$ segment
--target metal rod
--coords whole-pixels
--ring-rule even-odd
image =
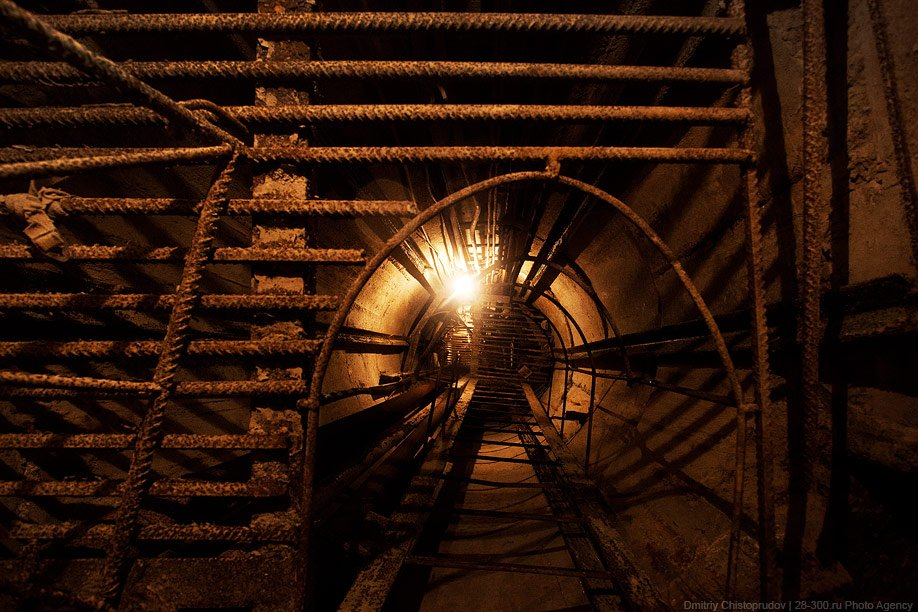
[[[48,25],[48,17],[41,19],[8,0],[0,0],[0,18],[10,25],[17,32],[24,34],[41,49],[45,49],[60,57],[75,67],[112,85],[167,118],[215,140],[226,143],[241,144],[238,139],[196,115],[167,96],[135,77],[123,71],[117,64],[95,53],[77,41]]]
[[[244,33],[262,36],[303,34],[446,32],[616,33],[621,34],[680,34],[734,36],[744,33],[744,23],[739,19],[710,17],[586,14],[484,13],[424,12],[299,12],[280,15],[247,13],[195,14],[146,14],[50,15],[43,18],[52,26],[75,35],[125,34],[132,33]]]
[[[740,123],[749,120],[749,110],[735,108],[705,107],[544,105],[514,104],[353,104],[341,105],[324,105],[259,107],[255,106],[222,107],[223,112],[249,128],[287,128],[304,124],[349,122],[486,121],[554,121],[577,122],[639,121],[684,122],[702,124]],[[85,106],[79,107],[0,108],[0,127],[15,129],[49,128],[56,127],[71,128],[93,126],[166,126],[167,122],[161,115],[149,110],[135,107]]]
[[[750,165],[741,168],[741,189],[745,202],[745,219],[747,275],[752,304],[752,341],[754,357],[754,398],[758,408],[754,413],[757,453],[757,496],[759,531],[759,581],[761,601],[771,601],[774,595],[772,584],[777,574],[777,563],[773,490],[770,408],[771,373],[769,364],[768,331],[765,309],[764,267],[762,249],[761,213],[758,204],[759,196],[757,167]],[[736,595],[737,566],[740,546],[746,451],[747,417],[743,406],[736,405],[737,442],[733,512],[731,516],[731,539],[728,561],[727,596],[732,597]],[[739,93],[738,105],[748,110],[752,118],[753,98],[751,86],[752,56],[752,41],[747,38],[734,49],[731,59],[731,67],[746,72],[749,76]],[[755,146],[754,126],[751,120],[741,128],[739,139],[741,146],[751,149]],[[730,7],[731,16],[746,20],[745,0],[733,0]]]
[[[131,558],[131,544],[137,530],[142,498],[150,490],[153,474],[153,458],[155,450],[161,440],[166,410],[176,386],[175,378],[181,359],[189,344],[189,329],[192,317],[199,300],[199,288],[207,260],[213,249],[213,239],[221,210],[226,204],[226,193],[232,181],[237,159],[235,155],[228,162],[212,185],[201,206],[201,211],[179,284],[176,290],[159,360],[152,380],[162,389],[150,403],[137,430],[137,438],[122,498],[116,517],[114,534],[102,574],[102,596],[116,606],[123,589],[127,565]]]
[[[176,300],[176,294],[131,294],[29,293],[27,294],[0,294],[0,310],[122,310],[159,310],[171,308]],[[319,295],[307,295],[263,294],[259,295],[239,294],[206,294],[199,297],[199,308],[206,310],[336,310],[338,303],[337,296]]]
[[[714,68],[577,64],[431,61],[280,61],[194,61],[124,62],[117,65],[127,73],[144,80],[174,80],[178,79],[252,81],[268,84],[290,84],[310,80],[347,79],[422,79],[437,80],[482,79],[567,80],[611,82],[638,81],[708,83],[722,85],[741,84],[746,77],[742,72],[730,69]],[[47,62],[0,62],[0,82],[30,84],[65,85],[92,82],[91,77],[65,63]]]

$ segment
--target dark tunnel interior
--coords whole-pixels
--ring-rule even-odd
[[[537,0],[0,0],[0,610],[528,610],[911,610],[918,599],[918,538],[914,518],[918,450],[917,313],[918,217],[912,151],[918,144],[918,23],[908,0]]]

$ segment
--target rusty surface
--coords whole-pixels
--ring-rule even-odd
[[[279,475],[272,478],[242,482],[179,480],[156,480],[149,484],[149,495],[168,497],[275,497],[286,493],[287,479]],[[102,480],[90,481],[45,481],[18,480],[16,481],[0,481],[0,496],[31,497],[115,497],[122,498],[129,493],[129,481]],[[123,527],[116,527],[113,531],[113,537],[122,532]]]
[[[23,341],[19,342],[0,342],[0,358],[9,359],[48,358],[108,358],[112,357],[137,358],[158,356],[162,348],[162,343],[158,341],[74,341],[66,342]],[[274,340],[264,339],[247,341],[239,340],[196,340],[190,342],[187,351],[188,356],[211,357],[296,357],[309,355],[317,351],[322,343],[317,340]]]
[[[171,308],[176,298],[171,294],[162,295],[148,294],[72,294],[50,293],[30,293],[28,294],[0,294],[0,310],[37,310],[50,309],[73,310],[156,310]],[[339,299],[335,296],[313,295],[277,295],[209,294],[200,296],[200,308],[207,310],[336,310]]]
[[[191,61],[123,62],[118,65],[127,73],[146,80],[201,79],[258,81],[264,83],[293,83],[308,79],[536,79],[599,81],[651,81],[738,84],[744,81],[745,75],[738,70],[716,68],[573,64],[426,61],[287,61]],[[0,82],[19,83],[64,84],[93,83],[84,73],[66,64],[51,62],[0,62]]]
[[[169,149],[97,150],[98,155],[85,155],[92,149],[72,149],[54,148],[33,153],[17,150],[4,149],[0,154],[0,179],[8,179],[26,177],[32,178],[62,175],[110,169],[132,168],[146,165],[208,162],[229,155],[232,149],[227,145],[210,147],[173,148]],[[33,157],[39,158],[35,161],[11,161],[11,160]]]
[[[617,147],[570,147],[562,146],[540,147],[460,146],[429,147],[280,147],[248,150],[245,155],[257,162],[299,162],[313,164],[344,163],[448,163],[469,162],[524,161],[541,162],[551,159],[559,161],[593,161],[597,162],[620,161],[647,161],[681,163],[747,163],[751,157],[751,151],[741,149],[717,148]]]
[[[128,381],[68,376],[6,371],[0,371],[0,385],[14,385],[28,387],[74,389],[103,391],[110,390],[126,392],[151,393],[160,389],[157,384],[148,382]]]
[[[87,74],[93,75],[110,84],[166,117],[212,139],[222,142],[239,143],[238,139],[197,116],[185,107],[133,76],[125,72],[110,60],[95,53],[77,41],[48,25],[48,18],[38,18],[9,0],[0,0],[0,18],[18,32],[27,35],[37,47],[63,59]]]
[[[749,120],[749,109],[700,107],[587,106],[567,105],[481,104],[443,105],[421,104],[350,104],[346,105],[326,105],[261,107],[255,106],[223,107],[225,113],[250,128],[288,128],[306,124],[334,122],[404,121],[556,121],[575,122],[636,121],[687,122],[702,124],[737,123]],[[166,126],[166,120],[155,112],[133,107],[88,106],[84,107],[25,109],[0,109],[0,127],[26,129],[41,127],[126,126]]]
[[[402,200],[303,200],[259,198],[255,199],[230,199],[225,213],[232,215],[267,214],[282,216],[304,216],[308,215],[349,217],[354,216],[410,216],[418,212],[414,202]],[[176,198],[94,198],[70,197],[61,200],[57,206],[47,212],[54,218],[75,215],[190,215],[199,213],[200,201]],[[0,215],[10,214],[6,208],[1,208]]]
[[[216,248],[211,262],[298,262],[360,264],[364,261],[363,250],[349,249],[270,248],[232,247]],[[93,246],[69,246],[62,249],[63,256],[72,261],[176,261],[181,262],[184,258],[184,250],[174,247],[145,248],[141,247],[92,245]],[[34,246],[18,245],[0,245],[0,260],[48,261]]]
[[[546,32],[651,34],[658,33],[733,35],[744,33],[744,24],[741,20],[730,18],[680,16],[541,14],[511,13],[477,13],[470,19],[468,14],[443,12],[291,13],[282,15],[258,13],[218,14],[49,15],[42,18],[51,26],[76,35],[153,32],[160,33],[193,32],[245,33],[265,36],[274,35],[333,33],[397,33],[417,31],[458,32]]]
[[[0,434],[0,448],[6,449],[27,448],[91,449],[126,449],[132,447],[136,439],[132,434],[65,434],[37,433],[35,434]],[[282,435],[248,434],[238,435],[165,434],[161,444],[161,448],[181,449],[287,449],[287,438]]]

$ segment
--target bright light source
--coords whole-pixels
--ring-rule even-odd
[[[450,286],[452,292],[450,298],[458,301],[461,303],[467,303],[473,301],[477,295],[478,291],[478,282],[476,278],[467,274],[462,274],[452,278]]]

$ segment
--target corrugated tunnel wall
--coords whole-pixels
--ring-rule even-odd
[[[914,601],[918,578],[909,492],[916,486],[915,275],[918,218],[915,207],[916,25],[907,1],[787,2],[621,0],[597,2],[282,0],[0,0],[0,600],[4,609],[349,609],[374,563],[395,555],[394,569],[370,586],[385,593],[407,558],[392,541],[408,496],[470,400],[532,407],[564,448],[550,448],[585,517],[602,516],[597,569],[578,569],[591,608],[654,609],[707,601]],[[537,594],[511,590],[489,609],[540,609]],[[615,589],[595,597],[590,585],[612,576]]]

